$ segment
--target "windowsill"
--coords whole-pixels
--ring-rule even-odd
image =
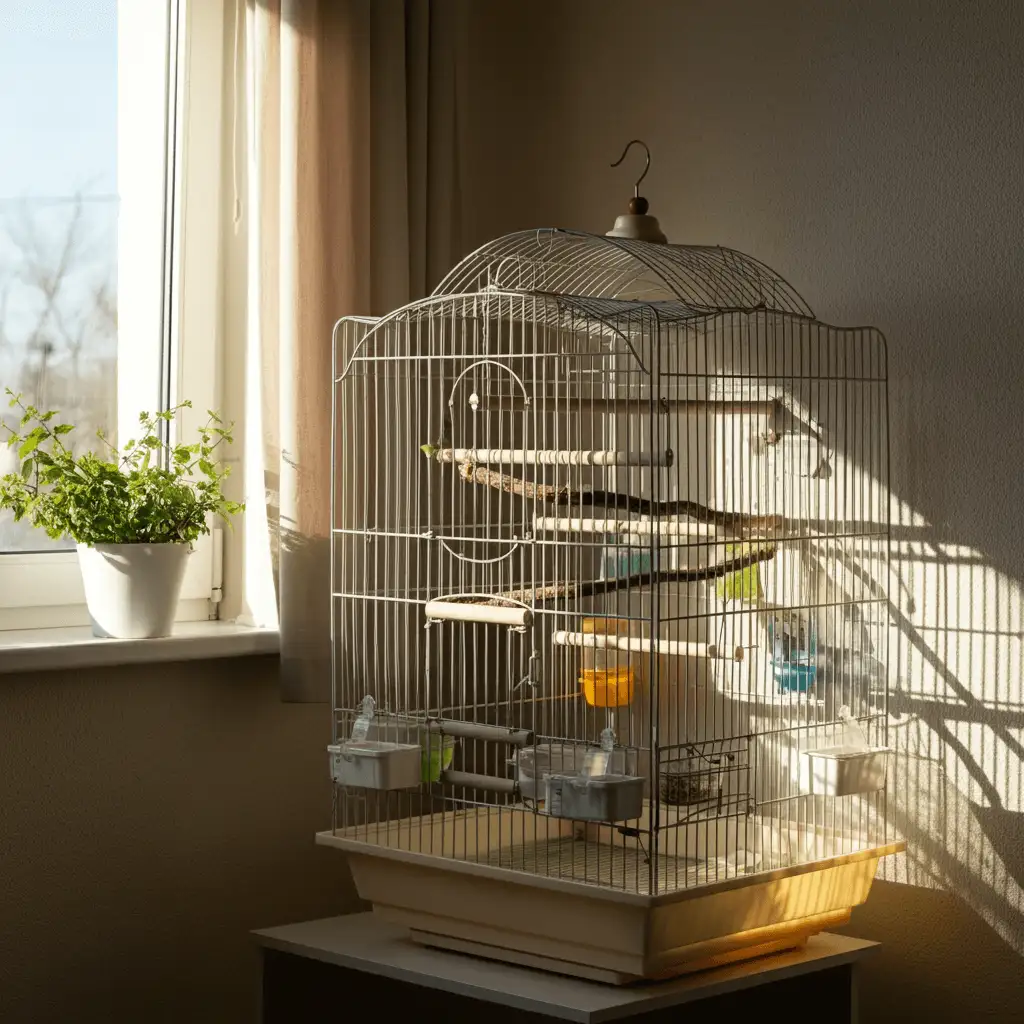
[[[277,653],[279,649],[279,631],[223,622],[205,622],[176,623],[172,637],[150,639],[118,639],[94,637],[88,626],[0,631],[0,673],[195,660]]]

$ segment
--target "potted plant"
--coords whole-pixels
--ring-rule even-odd
[[[216,465],[214,452],[222,442],[232,443],[232,428],[211,411],[194,444],[166,442],[166,428],[180,409],[192,407],[188,401],[154,414],[139,414],[139,435],[118,448],[100,430],[96,433],[104,448],[77,455],[67,440],[75,425],[61,422],[57,411],[40,411],[7,388],[11,406],[22,412],[17,430],[4,423],[8,447],[16,450],[21,470],[0,477],[0,507],[44,530],[51,539],[70,538],[76,542],[88,610],[95,635],[128,638],[169,636],[188,557],[195,539],[209,532],[211,513],[226,520],[245,507],[224,498],[221,485],[230,468]]]

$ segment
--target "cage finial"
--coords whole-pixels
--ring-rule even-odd
[[[666,243],[667,239],[655,217],[648,215],[649,205],[647,199],[639,195],[639,186],[649,171],[651,159],[649,147],[641,139],[634,139],[627,143],[621,155],[610,167],[617,167],[622,163],[632,146],[637,145],[643,147],[646,157],[645,167],[634,184],[634,193],[628,205],[628,214],[619,216],[613,229],[606,236],[628,238],[657,243]]]

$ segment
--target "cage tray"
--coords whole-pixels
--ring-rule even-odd
[[[869,847],[792,865],[752,871],[722,858],[650,857],[639,843],[622,838],[611,827],[576,823],[516,809],[476,808],[318,834],[317,842],[345,850],[360,897],[372,903],[377,914],[409,928],[415,941],[612,983],[670,976],[802,945],[811,934],[841,925],[868,896],[879,857],[903,849],[903,842]],[[713,848],[706,833],[678,843],[678,849]]]

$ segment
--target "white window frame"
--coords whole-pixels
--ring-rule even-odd
[[[205,418],[206,410],[221,407],[222,310],[225,123],[224,85],[227,2],[214,0],[118,0],[118,186],[119,190],[117,403],[118,439],[123,442],[136,431],[139,411],[161,409],[188,397],[194,407],[181,413],[173,431],[188,439]],[[85,625],[89,622],[75,551],[0,553],[0,631]],[[176,622],[215,619],[222,596],[222,533],[216,523],[212,533],[198,540],[188,562]]]

